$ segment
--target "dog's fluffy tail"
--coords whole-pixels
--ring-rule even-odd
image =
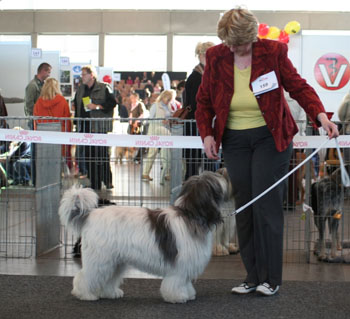
[[[80,236],[82,228],[89,214],[92,210],[98,206],[98,195],[90,188],[83,188],[82,186],[74,185],[65,192],[61,200],[58,214],[59,213],[61,224],[72,229],[77,236]]]

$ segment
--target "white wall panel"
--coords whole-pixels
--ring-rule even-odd
[[[329,79],[331,85],[328,89],[321,86],[316,79],[315,74],[315,67],[319,59],[327,54],[338,54],[343,56],[348,62],[350,58],[350,35],[303,35],[302,40],[302,76],[307,79],[308,83],[315,89],[325,106],[327,112],[334,112],[333,120],[338,120],[337,110],[345,94],[349,91],[350,85],[350,81],[343,87],[338,89],[334,86],[337,76],[341,76],[341,64],[345,64],[338,60],[339,61],[331,60],[325,60],[324,64],[327,72],[331,70],[331,64],[332,64],[335,72],[334,76]],[[346,72],[349,72],[349,65],[347,65]],[[328,73],[324,77],[330,76]]]
[[[6,97],[13,97],[24,98],[25,88],[30,78],[30,66],[31,46],[31,42],[0,42],[0,71],[1,69],[0,84],[1,94]],[[24,116],[24,106],[22,102],[17,104],[7,104],[7,111],[10,116]]]

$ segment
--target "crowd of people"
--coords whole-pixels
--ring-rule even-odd
[[[185,81],[173,81],[172,85],[179,87],[169,90],[163,90],[161,80],[155,80],[153,72],[149,73],[145,72],[143,77],[130,78],[114,83],[114,91],[109,83],[98,81],[97,74],[95,68],[89,65],[82,67],[81,82],[78,86],[70,108],[68,102],[61,92],[58,80],[50,77],[52,68],[49,63],[41,63],[34,78],[30,81],[25,90],[25,99],[6,99],[13,103],[24,102],[24,114],[29,117],[34,116],[35,120],[30,119],[26,125],[31,129],[36,129],[40,123],[55,122],[61,122],[61,132],[68,132],[75,131],[81,133],[107,133],[113,131],[113,117],[124,119],[128,124],[127,134],[152,134],[156,131],[155,124],[146,123],[145,118],[159,117],[160,114],[156,107],[163,98],[160,96],[167,96],[168,111],[162,115],[169,117],[182,105],[182,93]],[[112,173],[110,165],[111,148],[103,146],[68,146],[62,146],[62,157],[70,173],[82,178],[88,177],[92,189],[99,190],[103,187],[110,189],[114,187],[112,183]],[[30,185],[35,186],[35,144],[22,145],[20,148],[6,142],[1,142],[1,186],[10,185]],[[149,176],[149,172],[152,167],[147,161],[153,162],[159,150],[149,150],[140,148],[134,150],[132,161],[138,165],[145,157],[145,167],[149,166],[149,170],[144,175]],[[6,108],[3,97],[1,97],[1,116],[7,116]],[[161,182],[169,179],[168,165],[163,172],[167,171]],[[169,125],[163,125],[166,130],[166,134],[170,134]],[[6,128],[6,121],[2,120],[0,126]],[[166,164],[171,160],[166,154]],[[48,119],[44,117],[53,117],[57,119]],[[153,179],[147,179],[143,178],[145,182]],[[143,99],[139,98],[141,92]],[[65,118],[60,120],[56,118]]]

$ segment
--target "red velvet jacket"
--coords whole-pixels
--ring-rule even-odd
[[[297,72],[287,55],[287,45],[276,41],[261,39],[253,43],[252,64],[250,83],[261,76],[274,70],[279,84],[277,89],[256,96],[260,109],[270,131],[274,138],[277,150],[282,151],[287,148],[298,130],[287,103],[284,97],[283,89],[289,92],[291,97],[297,101],[304,109],[312,121],[320,125],[316,118],[318,114],[325,111],[323,105],[315,91]],[[217,148],[219,149],[227,120],[231,101],[234,91],[234,78],[233,74],[234,56],[226,45],[221,44],[208,49],[206,53],[206,65],[201,84],[197,96],[197,109],[195,115],[198,127],[202,140],[209,135],[214,136]],[[214,127],[212,127],[213,120],[216,115]]]

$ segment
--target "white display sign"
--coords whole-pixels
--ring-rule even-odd
[[[38,48],[32,48],[31,54],[32,58],[41,58],[42,56],[42,49]]]
[[[60,64],[63,66],[68,66],[70,65],[70,61],[69,57],[60,57]]]

